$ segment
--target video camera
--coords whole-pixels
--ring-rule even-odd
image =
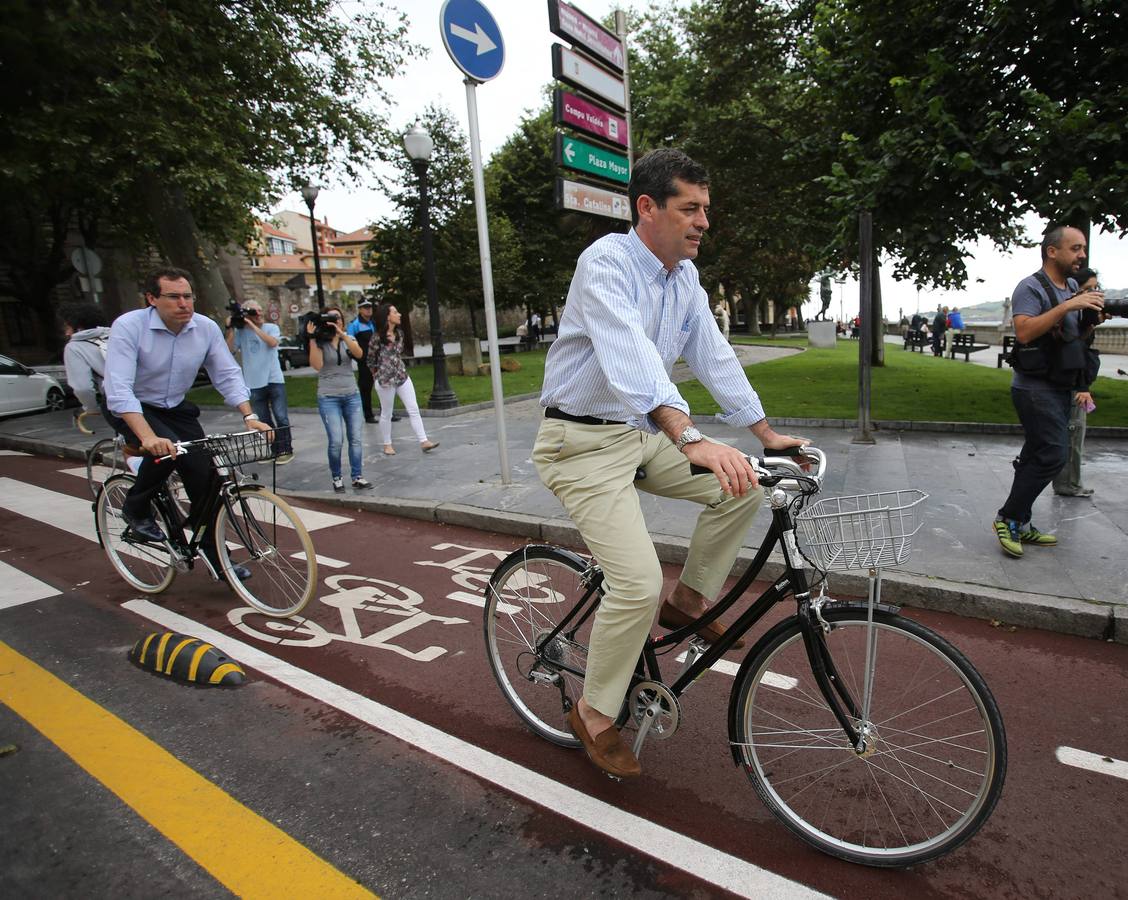
[[[227,305],[227,309],[230,313],[230,323],[233,328],[243,328],[246,323],[245,313],[243,308],[237,300],[232,299]]]
[[[320,342],[329,342],[337,335],[336,323],[340,321],[340,316],[336,311],[331,312],[309,312],[305,318],[305,322],[314,324],[316,330],[310,336],[303,326],[302,333]]]
[[[1085,328],[1098,325],[1102,321],[1101,312],[1110,317],[1128,318],[1128,298],[1110,299],[1106,297],[1102,311],[1091,309],[1081,309],[1081,328]]]

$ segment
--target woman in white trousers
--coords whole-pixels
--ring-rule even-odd
[[[379,426],[385,455],[394,455],[396,451],[392,445],[391,420],[395,396],[399,397],[408,415],[411,427],[424,453],[428,452],[439,446],[438,442],[432,442],[427,437],[419,411],[415,390],[402,358],[403,338],[399,326],[403,318],[395,306],[386,302],[379,305],[374,315],[374,336],[369,345],[368,364],[372,371],[380,406]]]

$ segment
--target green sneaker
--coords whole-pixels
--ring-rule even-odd
[[[1052,546],[1058,543],[1058,538],[1054,535],[1042,533],[1031,524],[1026,529],[1019,532],[1019,539],[1024,544],[1031,544],[1039,546]]]
[[[1008,555],[1015,558],[1022,558],[1024,551],[1022,545],[1017,523],[1012,520],[995,520],[994,525],[995,531],[1003,551]]]

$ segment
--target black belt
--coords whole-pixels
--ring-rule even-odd
[[[563,420],[588,425],[614,425],[621,426],[627,423],[588,416],[578,416],[567,413],[555,407],[548,407],[545,411],[545,417]]]

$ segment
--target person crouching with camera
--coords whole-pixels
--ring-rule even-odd
[[[363,414],[360,394],[353,372],[353,360],[362,360],[364,354],[356,339],[345,332],[343,314],[338,307],[327,307],[324,312],[307,317],[305,328],[309,341],[310,364],[318,373],[317,402],[328,440],[327,452],[333,487],[336,492],[344,492],[341,464],[341,453],[346,433],[348,441],[350,470],[353,489],[368,490],[373,485],[363,477]]]
[[[278,353],[281,334],[277,325],[265,323],[261,306],[254,300],[241,305],[234,301],[227,306],[231,313],[226,322],[225,339],[231,352],[238,351],[241,368],[250,393],[250,401],[252,408],[261,421],[272,427],[277,426],[273,446],[277,465],[285,465],[293,460],[292,444],[285,384]]]

